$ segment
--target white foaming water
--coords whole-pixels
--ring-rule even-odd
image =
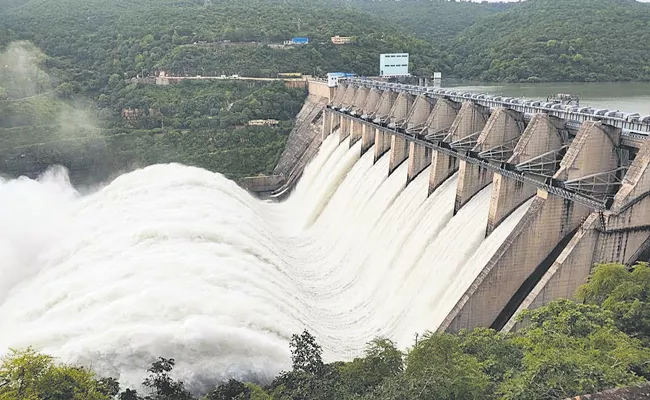
[[[401,347],[409,346],[414,333],[437,327],[526,211],[529,204],[520,207],[487,239],[483,239],[489,205],[490,187],[482,190],[452,218],[457,178],[453,177],[427,198],[428,168],[405,189],[407,162],[388,177],[388,155],[373,165],[373,148],[360,158],[360,144],[337,143],[337,134],[328,137],[289,199],[281,204],[259,201],[219,174],[180,165],[156,165],[121,176],[98,192],[82,197],[71,187],[63,170],[57,168],[36,181],[25,179],[0,182],[0,351],[32,345],[65,361],[92,365],[100,374],[118,377],[125,385],[138,386],[150,362],[160,355],[177,359],[176,374],[198,392],[228,377],[266,381],[290,365],[288,343],[291,335],[308,328],[323,346],[326,360],[349,359],[360,354],[367,341],[378,335],[395,339]]]

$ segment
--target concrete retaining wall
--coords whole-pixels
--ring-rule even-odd
[[[310,95],[307,99],[303,107],[297,116],[294,127],[288,138],[286,146],[274,171],[274,175],[283,175],[287,178],[291,172],[315,138],[321,134],[322,123],[318,114],[322,114],[328,101],[326,98]]]
[[[317,81],[308,81],[308,86],[309,94],[315,96],[321,97],[327,99],[328,101],[333,98],[334,90],[335,88],[328,87],[327,82]]]
[[[246,189],[259,194],[272,192],[280,188],[285,181],[285,177],[281,175],[275,175],[267,176],[261,175],[263,176],[249,177],[245,177],[240,180],[240,185]]]

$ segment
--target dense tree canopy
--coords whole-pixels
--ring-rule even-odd
[[[131,80],[164,72],[182,76],[233,75],[272,77],[285,71],[323,76],[327,72],[346,71],[369,76],[379,73],[379,53],[410,52],[410,73],[426,77],[439,70],[447,77],[494,81],[583,81],[650,80],[650,67],[644,49],[650,37],[650,5],[629,0],[592,0],[586,13],[583,0],[531,0],[510,5],[437,0],[426,1],[258,0],[110,0],[61,0],[44,2],[33,0],[0,0],[0,49],[4,49],[0,71],[0,157],[4,162],[3,172],[11,174],[35,174],[54,162],[71,168],[74,180],[97,181],[116,173],[115,166],[139,166],[157,162],[177,161],[221,172],[233,178],[272,171],[303,95],[273,84],[254,96],[244,87],[209,83],[157,89]],[[234,129],[257,116],[283,120],[279,128]],[[6,68],[26,53],[36,69]],[[296,36],[309,36],[309,45],[282,47],[283,41]],[[332,35],[354,36],[354,43],[334,46],[329,39]],[[123,112],[138,116],[126,121]]]
[[[587,3],[580,0],[533,0],[523,2],[502,13],[481,19],[473,26],[463,31],[449,44],[454,60],[453,72],[457,77],[493,81],[518,82],[559,81],[650,81],[650,62],[645,56],[650,38],[650,5],[632,0],[591,0]]]
[[[579,299],[591,304],[602,304],[602,307],[612,313],[619,329],[632,337],[636,337],[644,341],[645,345],[650,346],[650,267],[646,263],[636,265],[631,272],[624,266],[619,264],[607,264],[599,265],[595,270],[588,284],[581,287],[578,293]]]

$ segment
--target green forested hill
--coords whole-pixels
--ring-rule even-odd
[[[145,0],[139,2],[88,0],[31,0],[21,6],[15,7],[0,17],[0,21],[21,37],[32,41],[63,65],[61,69],[74,71],[73,78],[81,91],[100,91],[105,88],[111,75],[116,74],[129,78],[141,73],[148,74],[164,69],[174,74],[229,74],[274,76],[279,72],[325,73],[334,70],[350,70],[366,75],[378,73],[378,54],[382,52],[407,51],[414,54],[414,68],[421,73],[429,73],[441,68],[442,55],[434,45],[412,35],[405,35],[392,24],[381,23],[380,18],[357,10],[345,3],[334,1],[329,2],[288,0],[281,1],[245,0],[241,1]],[[277,49],[263,45],[278,43],[295,36],[308,36],[312,42],[309,46],[292,49]],[[358,37],[357,43],[346,46],[334,46],[329,37],[337,35]],[[219,44],[223,40],[234,42],[258,42],[240,46]]]
[[[493,81],[572,81],[649,80],[650,74],[646,53],[650,35],[650,5],[630,0],[531,0],[509,5],[434,0],[430,1],[250,0],[144,0],[137,2],[121,0],[0,0],[0,25],[19,38],[31,40],[51,57],[50,68],[74,83],[76,91],[96,93],[110,91],[109,78],[114,75],[127,78],[164,69],[176,74],[229,74],[273,76],[279,72],[300,72],[319,75],[336,70],[352,71],[362,75],[378,73],[378,53],[402,50],[411,53],[411,72],[428,75],[438,70],[448,77]],[[294,36],[307,36],[312,40],[308,46],[280,50],[268,45],[281,42]],[[356,44],[333,46],[328,39],[335,34],[357,37]],[[8,32],[0,29],[0,46],[9,36]]]
[[[132,83],[135,76],[152,76],[163,70],[173,75],[212,75],[275,76],[282,71],[321,75],[331,71],[352,71],[365,75],[378,74],[378,56],[380,52],[407,51],[413,54],[413,72],[429,75],[442,67],[445,56],[432,44],[404,31],[394,23],[381,23],[380,17],[365,13],[339,0],[318,1],[314,0],[142,0],[137,2],[121,0],[0,0],[0,48],[14,38],[33,42],[43,53],[37,64],[49,77],[34,94],[48,93],[43,97],[22,101],[33,113],[19,112],[24,108],[15,102],[27,96],[15,91],[16,68],[0,71],[0,92],[6,93],[9,103],[0,103],[0,171],[13,174],[36,173],[50,164],[60,163],[83,175],[85,169],[93,169],[91,180],[106,177],[115,166],[177,161],[224,173],[233,178],[271,171],[282,149],[293,119],[305,94],[282,86],[233,82],[220,84],[205,82],[161,88]],[[83,99],[83,108],[94,129],[90,133],[62,135],[57,115],[75,99]],[[241,128],[247,121],[258,117],[281,120],[279,127]],[[310,45],[285,48],[276,45],[294,36],[308,36],[311,40]],[[357,42],[344,46],[334,46],[329,37],[337,35],[356,36]],[[121,117],[126,112],[139,116],[128,121]]]
[[[58,114],[73,115],[81,107],[87,117],[73,136],[112,139],[104,153],[110,156],[105,165],[121,165],[125,159],[136,164],[176,160],[212,169],[233,177],[270,171],[289,131],[296,106],[304,95],[277,85],[248,87],[243,83],[225,84],[199,83],[178,88],[156,89],[132,82],[133,77],[154,75],[163,69],[173,75],[214,75],[275,76],[282,71],[319,75],[334,71],[348,71],[363,75],[377,75],[380,52],[410,52],[411,73],[426,76],[440,70],[444,77],[489,81],[591,81],[650,80],[648,48],[650,41],[650,4],[626,0],[530,0],[512,5],[434,0],[410,1],[318,0],[13,0],[0,0],[0,50],[16,39],[30,41],[41,51],[35,59],[41,72],[25,86],[25,76],[17,80],[16,69],[0,68],[0,157],[0,170],[18,173],[57,162],[72,166],[75,153],[66,145],[67,155],[49,145],[62,137]],[[258,114],[255,103],[262,99],[273,99],[263,116],[284,121],[280,129],[261,128],[253,138],[250,129],[237,129],[250,117]],[[73,162],[79,170],[98,163],[93,160],[94,149],[87,149]],[[213,138],[208,157],[193,154],[198,139]],[[284,48],[277,45],[294,36],[309,36],[311,44]],[[216,136],[251,144],[243,153],[231,150]],[[356,42],[339,47],[329,42],[332,35],[353,36]],[[120,116],[127,108],[143,116],[136,121],[126,121]],[[250,102],[250,106],[230,109],[231,105]],[[26,107],[14,101],[27,97]],[[22,147],[13,148],[17,136]],[[189,101],[195,92],[200,100]],[[182,143],[174,148],[169,143]]]
[[[599,81],[650,80],[650,61],[649,55],[650,31],[650,5],[632,0],[530,0],[519,4],[505,12],[484,18],[458,35],[448,48],[454,59],[453,74],[458,77],[494,81]]]
[[[512,3],[483,3],[461,2],[445,0],[423,0],[389,1],[353,0],[349,3],[358,9],[381,18],[390,24],[396,24],[406,32],[414,34],[422,38],[442,44],[453,38],[461,32],[483,18],[503,11],[512,7]]]

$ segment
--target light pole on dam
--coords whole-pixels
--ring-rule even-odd
[[[408,162],[407,185],[430,165],[429,195],[454,174],[458,173],[454,214],[458,212],[473,196],[492,183],[486,237],[516,209],[532,198],[529,209],[444,320],[438,330],[451,332],[483,326],[509,330],[515,327],[514,317],[521,309],[538,307],[558,298],[572,298],[578,286],[585,282],[594,263],[604,261],[631,264],[650,246],[650,143],[646,138],[650,133],[650,117],[599,110],[553,101],[544,102],[448,91],[424,86],[402,85],[362,79],[346,79],[332,92],[328,92],[329,102],[322,116],[322,139],[338,131],[340,142],[349,137],[351,145],[360,140],[362,154],[374,146],[374,161],[390,151],[389,175],[404,162]],[[312,82],[309,93],[323,95],[325,83]]]

